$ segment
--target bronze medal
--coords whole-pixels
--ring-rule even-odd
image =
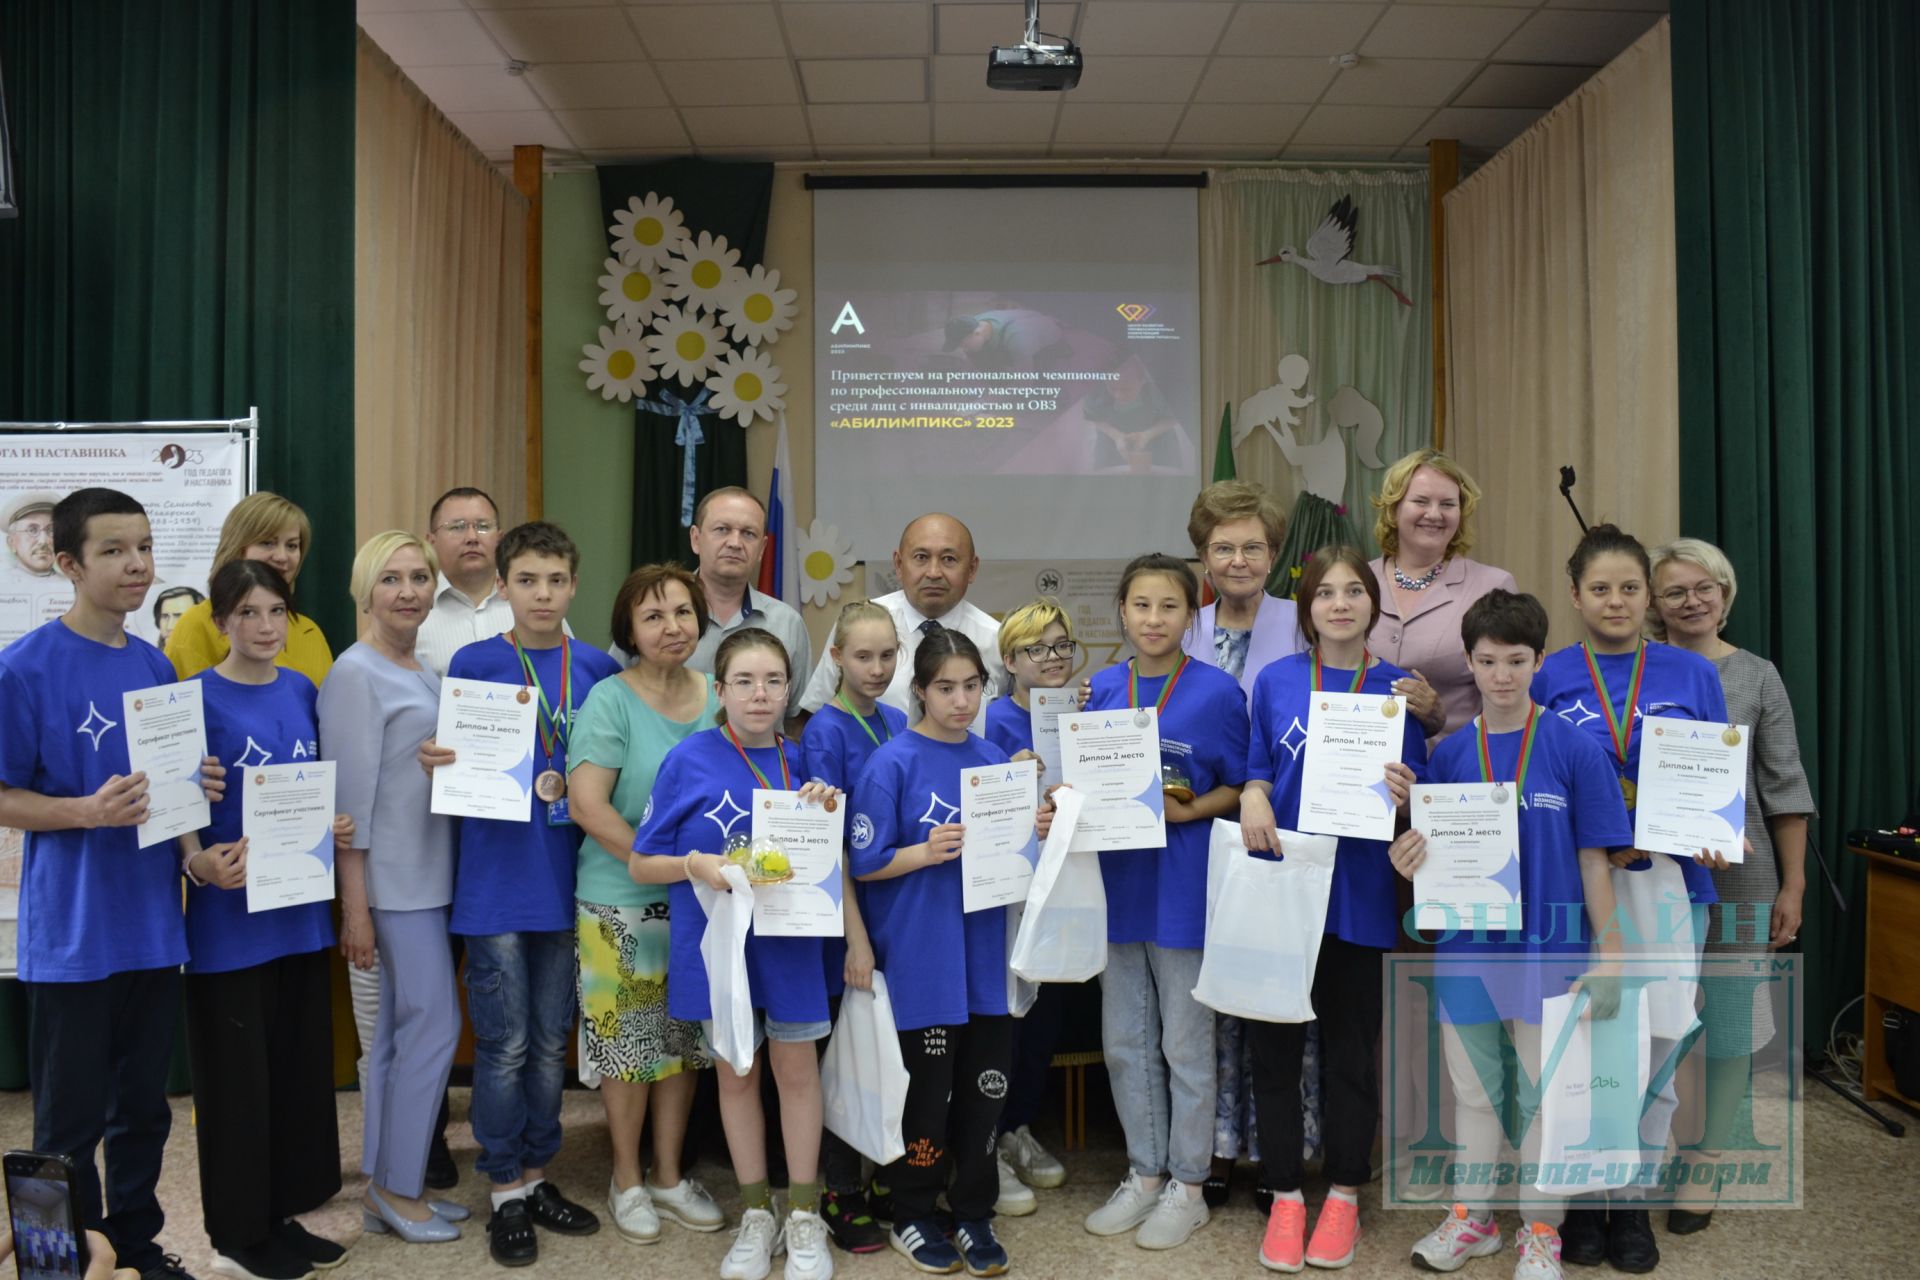
[[[534,791],[540,800],[550,804],[561,799],[566,795],[567,787],[565,777],[558,770],[548,769],[537,775],[534,782]]]
[[[1620,781],[1624,801],[1627,809],[1632,810],[1636,806],[1637,792],[1636,784],[1623,776]]]

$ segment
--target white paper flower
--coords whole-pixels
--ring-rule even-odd
[[[637,397],[644,398],[648,390],[648,380],[654,375],[654,365],[638,329],[623,323],[613,327],[601,326],[599,330],[599,345],[587,344],[582,349],[587,358],[580,361],[578,367],[589,375],[586,383],[588,391],[598,390],[606,400],[618,399],[624,404]]]
[[[780,288],[780,273],[757,264],[746,274],[734,291],[734,296],[721,315],[722,323],[727,326],[736,340],[757,345],[765,345],[777,340],[778,334],[792,327],[797,314],[796,291]]]
[[[613,321],[642,326],[666,303],[666,289],[650,268],[629,266],[614,258],[608,258],[603,263],[604,274],[597,279],[601,289],[599,301]]]
[[[661,378],[673,377],[684,385],[695,384],[705,378],[720,357],[729,351],[724,334],[712,321],[690,310],[667,305],[655,318],[652,331],[644,339]]]
[[[613,249],[623,262],[636,266],[657,266],[688,240],[682,213],[675,209],[671,199],[649,192],[645,198],[630,197],[626,209],[614,211],[614,224],[606,229],[613,238]]]
[[[705,385],[713,393],[709,403],[717,414],[736,420],[742,428],[749,427],[758,416],[771,420],[785,406],[784,397],[787,388],[781,380],[781,372],[764,352],[749,348],[742,352],[727,350]]]
[[[853,551],[850,542],[842,541],[837,527],[825,525],[817,516],[805,531],[799,531],[796,538],[796,556],[800,573],[802,602],[820,604],[839,597],[842,587],[852,581]]]
[[[677,255],[665,263],[662,273],[672,297],[697,310],[717,315],[732,301],[738,288],[746,279],[746,272],[738,267],[740,251],[729,247],[725,239],[702,231],[697,239],[680,247]]]

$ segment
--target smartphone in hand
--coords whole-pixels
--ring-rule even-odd
[[[6,1152],[2,1159],[18,1280],[80,1280],[88,1265],[87,1243],[72,1200],[74,1169],[72,1161],[63,1155],[18,1150]]]

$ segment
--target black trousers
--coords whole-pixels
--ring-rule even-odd
[[[1371,1147],[1380,1117],[1377,1047],[1381,1027],[1383,950],[1355,945],[1328,933],[1322,939],[1311,997],[1320,1032],[1323,1165],[1328,1180],[1339,1185],[1363,1186],[1371,1179]],[[1267,1187],[1278,1192],[1299,1191],[1303,1178],[1302,1063],[1307,1025],[1244,1021],[1253,1049],[1253,1089]]]
[[[94,982],[25,984],[29,1001],[29,1057],[33,1091],[35,1149],[67,1155],[75,1164],[74,1203],[82,1225],[100,1230],[113,1246],[121,1266],[143,1271],[159,1264],[163,1254],[156,1240],[165,1219],[155,1191],[172,1117],[165,1091],[180,1003],[180,973],[172,968],[123,972]],[[94,1153],[104,1142],[106,1175],[105,1202]]]
[[[902,1128],[907,1154],[883,1169],[879,1179],[891,1193],[898,1222],[932,1218],[936,1200],[943,1189],[958,1220],[966,1222],[990,1220],[998,1197],[997,1146],[998,1120],[1008,1092],[1012,1050],[1012,1017],[975,1015],[964,1023],[899,1032],[899,1038],[910,1079]]]
[[[192,1062],[199,1169],[205,1229],[215,1249],[225,1254],[264,1242],[275,1223],[324,1205],[342,1186],[338,1133],[331,1075],[332,1039],[328,950],[279,958],[241,970],[185,977],[188,1046]]]
[[[1011,1079],[1011,1086],[998,1127],[1001,1134],[1030,1125],[1037,1116],[1047,1097],[1048,1075],[1063,1021],[1069,984],[1043,983],[1039,987],[1033,1006],[1025,1016],[1014,1020]]]

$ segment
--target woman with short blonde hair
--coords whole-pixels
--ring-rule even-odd
[[[240,560],[255,560],[270,564],[293,590],[312,539],[311,522],[300,507],[280,495],[263,491],[248,495],[235,505],[224,520],[209,577],[228,564]],[[203,601],[190,607],[175,623],[164,648],[180,679],[188,679],[224,660],[230,648],[224,634],[212,619],[210,603]],[[318,687],[325,681],[333,661],[331,648],[317,624],[289,601],[286,645],[276,662],[277,666],[302,672]]]

